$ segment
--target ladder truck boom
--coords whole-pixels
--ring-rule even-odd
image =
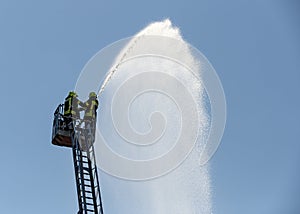
[[[54,112],[54,116],[52,132],[52,144],[65,147],[72,148],[73,162],[74,167],[78,202],[79,210],[77,214],[104,214],[103,209],[101,197],[100,187],[97,169],[95,154],[93,143],[94,141],[94,137],[89,126],[89,128],[85,128],[85,121],[80,119],[76,119],[76,121],[73,121],[73,129],[68,128],[68,124],[66,124],[66,119],[63,114],[63,104],[60,104]]]

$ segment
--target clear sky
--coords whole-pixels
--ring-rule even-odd
[[[56,105],[62,102],[68,91],[74,87],[81,70],[90,57],[102,48],[115,41],[134,34],[151,22],[168,18],[180,28],[185,39],[204,53],[213,65],[220,77],[226,94],[228,113],[227,125],[221,145],[211,162],[214,213],[237,214],[300,214],[299,200],[300,196],[300,144],[299,140],[300,128],[300,95],[300,3],[296,0],[240,0],[218,1],[201,0],[197,1],[125,1],[80,1],[76,0],[26,1],[2,0],[0,4],[0,84],[2,121],[1,126],[1,140],[0,213],[18,214],[22,213],[31,214],[76,213],[77,206],[71,150],[51,146],[51,137],[52,115]]]

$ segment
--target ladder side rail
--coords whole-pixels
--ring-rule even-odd
[[[93,174],[92,168],[92,164],[90,159],[88,159],[89,171],[90,169],[89,175],[91,182],[92,186],[91,191],[93,199],[93,203],[95,212],[95,214],[98,214],[97,201],[95,189],[95,184]]]
[[[79,213],[83,213],[82,206],[83,208],[82,203],[80,192],[81,192],[80,184],[79,179],[80,181],[79,174],[79,166],[77,158],[76,144],[75,140],[76,140],[74,136],[74,131],[72,134],[72,141],[73,147],[72,145],[73,161],[75,173],[76,186],[77,192],[78,193],[77,196],[79,208]]]
[[[78,158],[78,143],[77,139],[75,135],[75,132],[72,132],[71,136],[72,138],[72,145],[73,157],[73,161],[75,173],[76,186],[77,192],[78,203],[79,209],[79,213],[82,214],[83,212],[83,205],[81,195],[81,184],[79,175],[80,171],[80,167],[79,162],[80,160]]]
[[[91,163],[92,161],[93,165],[92,167],[94,171],[93,174],[93,178],[95,182],[96,180],[96,185],[94,184],[97,188],[95,197],[98,198],[99,198],[100,214],[103,214],[103,209],[102,200],[100,184],[99,179],[97,168],[96,161],[94,146],[93,143],[91,147],[90,148],[90,152],[88,152],[92,154],[91,156],[90,154]],[[97,205],[98,207],[98,204]]]
[[[97,190],[97,196],[95,197],[99,197],[99,198],[100,214],[103,214],[104,213],[103,210],[102,198],[101,194],[101,190],[99,182],[98,174],[97,170],[97,166],[95,164],[95,175],[96,179],[94,180],[96,180]]]
[[[78,132],[76,138],[76,148],[78,153],[79,161],[79,169],[81,185],[81,189],[83,202],[83,209],[85,212],[85,214],[88,214],[87,207],[87,201],[85,189],[85,179],[84,174],[82,152],[79,145],[79,141],[78,137],[81,136]]]

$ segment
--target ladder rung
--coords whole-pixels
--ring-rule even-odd
[[[86,200],[93,200],[93,198],[89,196],[84,196],[86,197],[80,196],[83,200],[84,197]]]
[[[88,184],[84,183],[84,186],[87,187],[92,188],[92,184],[90,181],[90,184]],[[81,180],[79,180],[78,184],[81,185],[83,184],[80,182]],[[89,181],[91,180],[85,179],[83,180],[88,181]],[[94,186],[94,188],[97,188],[99,186]]]
[[[78,159],[77,162],[81,163],[79,162],[84,163],[88,164],[88,162],[86,161],[80,161]]]
[[[86,205],[93,206],[95,204],[91,203],[86,203]]]

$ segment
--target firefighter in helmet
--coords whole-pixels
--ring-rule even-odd
[[[97,99],[97,96],[95,92],[91,92],[89,95],[89,99],[84,103],[85,111],[84,118],[85,122],[85,126],[86,128],[91,130],[91,133],[94,137],[95,135],[96,121],[97,115],[97,111],[99,103]]]
[[[83,101],[82,103],[77,97],[79,96],[73,91],[70,91],[68,95],[65,99],[64,106],[64,117],[66,122],[67,128],[68,129],[73,129],[73,121],[79,118],[80,118],[80,111],[79,106],[83,107],[84,105]]]

